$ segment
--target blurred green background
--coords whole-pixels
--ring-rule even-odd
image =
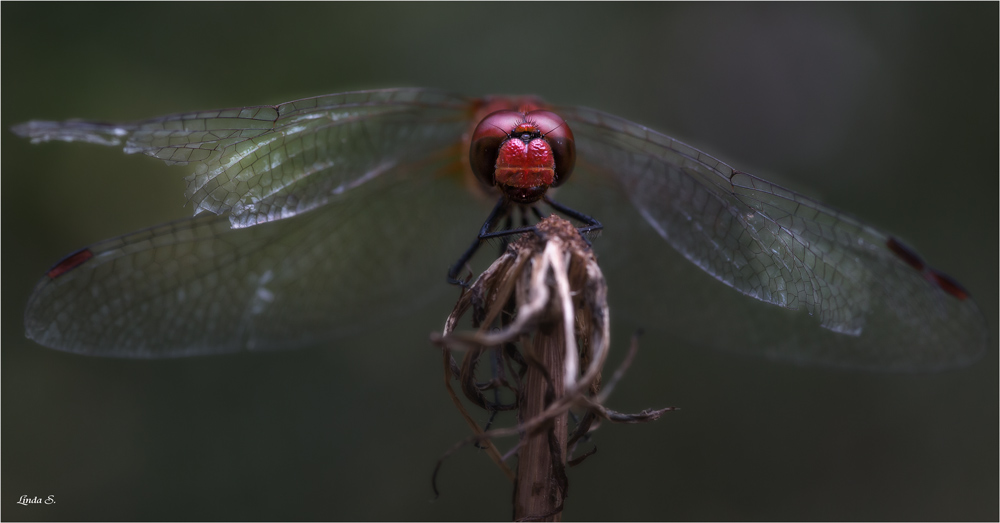
[[[356,4],[286,3],[2,4],[2,146],[4,279],[2,336],[3,506],[5,520],[441,520],[510,518],[511,487],[485,457],[468,448],[446,462],[440,478],[442,498],[431,501],[430,477],[436,458],[468,432],[441,386],[439,358],[422,336],[439,328],[451,302],[415,314],[411,329],[391,328],[329,348],[169,361],[119,361],[75,356],[42,348],[23,338],[22,311],[35,280],[60,256],[95,241],[190,214],[182,198],[184,170],[115,150],[78,144],[28,145],[5,129],[31,118],[129,120],[181,111],[282,102],[300,97],[363,88],[428,85],[468,94],[535,93],[557,103],[593,106],[669,133],[750,172],[772,177],[897,234],[973,292],[990,325],[993,347],[977,366],[936,374],[896,375],[803,368],[687,347],[646,347],[609,405],[621,411],[676,404],[684,409],[648,426],[604,426],[596,435],[599,453],[571,472],[566,520],[997,520],[998,514],[997,232],[998,4]],[[23,507],[14,502],[20,495],[55,496],[56,505]],[[666,289],[663,301],[684,303]],[[615,331],[619,348],[630,333]]]

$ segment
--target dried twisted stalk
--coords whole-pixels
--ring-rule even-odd
[[[526,234],[515,242],[463,293],[445,324],[443,334],[432,336],[432,341],[443,349],[444,375],[448,393],[475,435],[455,445],[445,456],[470,442],[481,446],[502,471],[515,482],[515,520],[559,520],[567,488],[565,466],[577,464],[593,452],[568,460],[566,447],[574,448],[602,419],[630,423],[654,420],[671,408],[644,411],[637,414],[620,414],[602,405],[638,349],[634,338],[628,357],[607,388],[601,392],[601,371],[608,354],[610,335],[606,282],[593,254],[571,223],[552,215],[536,225],[537,234]],[[519,422],[516,427],[486,430],[473,419],[450,384],[453,377],[457,377],[468,400],[492,412],[519,409]],[[485,354],[494,354],[493,379],[480,383],[475,380],[476,365]],[[512,406],[487,399],[485,391],[510,389],[518,399]],[[519,444],[502,456],[493,443],[494,437],[521,435]],[[572,437],[567,435],[568,415],[572,408],[585,411]],[[455,332],[456,325],[471,307],[474,332]],[[503,462],[517,450],[519,456],[517,476]],[[453,358],[453,351],[465,352],[461,367]]]

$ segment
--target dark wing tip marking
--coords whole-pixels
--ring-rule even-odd
[[[55,279],[75,268],[81,265],[93,257],[92,251],[88,248],[84,248],[65,257],[50,268],[46,274],[50,279]]]
[[[917,271],[921,272],[926,280],[948,294],[958,299],[963,301],[969,298],[969,293],[955,280],[947,275],[932,268],[926,265],[922,258],[911,248],[894,238],[890,237],[886,243],[891,252]]]
[[[895,238],[890,237],[887,242],[887,246],[894,254],[916,270],[923,271],[926,266],[921,257],[912,249]]]
[[[926,275],[927,279],[949,294],[961,301],[963,301],[969,298],[969,294],[957,281],[945,274],[933,269],[929,269]]]

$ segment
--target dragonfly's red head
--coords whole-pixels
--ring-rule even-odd
[[[550,186],[559,186],[569,178],[575,163],[575,145],[572,132],[562,118],[550,111],[540,110],[525,112],[504,110],[489,114],[479,124],[473,133],[470,149],[470,161],[473,172],[480,181],[489,186],[497,186],[510,200],[520,203],[531,203],[540,199]]]

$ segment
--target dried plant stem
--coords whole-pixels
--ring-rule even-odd
[[[560,521],[564,495],[567,485],[565,472],[568,434],[568,411],[564,411],[550,420],[547,424],[522,436],[519,452],[517,474],[514,497],[514,516],[516,521]],[[519,404],[519,416],[525,421],[541,416],[547,407],[561,399],[564,393],[565,381],[565,341],[561,328],[541,329],[532,337],[528,359],[529,364]]]
[[[560,521],[568,486],[566,467],[580,462],[594,451],[572,458],[568,455],[603,420],[633,424],[653,420],[672,408],[644,411],[637,414],[622,414],[608,409],[602,404],[625,368],[619,370],[601,393],[601,372],[609,351],[610,333],[606,284],[592,252],[572,224],[554,216],[537,223],[536,234],[527,234],[512,244],[461,296],[440,334],[431,335],[432,342],[443,350],[444,382],[451,398],[474,434],[454,446],[439,461],[434,474],[435,479],[443,459],[467,444],[477,444],[514,483],[514,518],[526,521]],[[516,427],[488,429],[481,426],[463,405],[450,381],[458,379],[466,400],[492,413],[517,408],[518,420]],[[477,363],[487,354],[499,360],[488,377],[477,377]],[[515,447],[502,455],[492,440],[517,435],[521,438]],[[473,331],[456,331],[459,319],[471,310]],[[570,408],[583,411],[571,438],[568,431]],[[505,404],[498,399],[500,390],[513,391],[517,403]],[[517,452],[518,462],[516,474],[504,463]],[[634,339],[627,362],[631,361],[638,345]],[[455,352],[464,354],[460,365],[454,357]]]

